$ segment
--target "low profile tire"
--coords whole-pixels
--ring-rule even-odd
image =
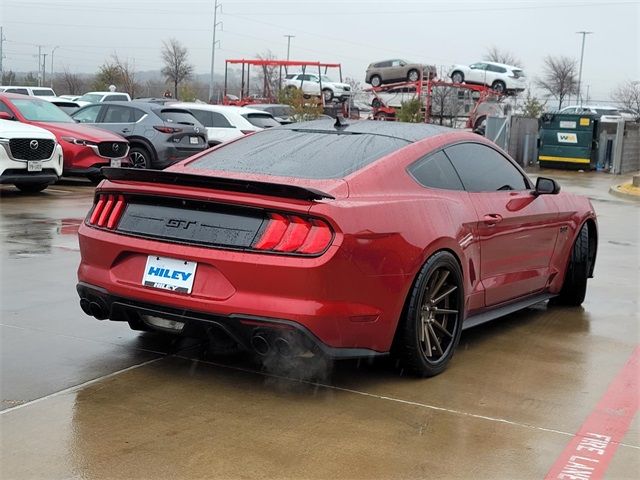
[[[492,90],[493,90],[500,93],[505,93],[506,91],[506,86],[504,82],[499,80],[495,80],[491,86]]]
[[[380,108],[382,106],[382,102],[377,98],[374,98],[371,104],[372,107],[378,109],[376,108]]]
[[[453,84],[454,83],[463,83],[464,81],[464,75],[463,73],[459,71],[455,71],[451,76]]]
[[[148,151],[144,147],[135,146],[130,149],[129,154],[129,159],[131,163],[131,168],[137,168],[146,169],[151,168],[151,157]]]
[[[438,375],[446,368],[454,353],[460,338],[464,307],[463,277],[459,264],[453,255],[448,252],[440,251],[427,260],[417,277],[409,297],[408,302],[395,339],[395,353],[403,366],[422,378]]]
[[[410,82],[417,82],[420,78],[420,76],[419,71],[415,70],[410,70],[407,75],[407,80]]]
[[[327,102],[331,101],[333,99],[334,95],[332,90],[328,89],[323,89],[322,92],[324,101]]]
[[[577,237],[572,249],[563,285],[559,295],[553,299],[553,303],[570,306],[578,306],[582,304],[585,298],[590,267],[589,250],[589,234],[587,225],[583,225]]]
[[[371,85],[374,87],[379,87],[382,83],[381,77],[378,75],[373,75],[370,80]]]
[[[47,183],[36,183],[32,184],[17,184],[15,185],[17,189],[24,193],[38,193],[42,191],[47,188],[49,184]]]

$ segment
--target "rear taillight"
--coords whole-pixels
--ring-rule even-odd
[[[330,244],[333,237],[333,232],[328,224],[322,220],[305,218],[295,215],[288,215],[272,213],[269,216],[269,221],[262,234],[253,245],[254,249],[266,251],[312,255],[322,253]]]
[[[87,221],[88,224],[92,226],[110,229],[115,229],[126,206],[124,195],[112,194],[98,194],[96,198],[96,203]]]
[[[166,134],[170,134],[182,132],[182,128],[178,128],[163,126],[154,126],[153,128],[156,130]]]

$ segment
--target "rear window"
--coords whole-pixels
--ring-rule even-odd
[[[244,114],[243,117],[249,121],[253,125],[260,128],[268,128],[275,127],[281,125],[269,114],[248,113],[250,114]]]
[[[515,78],[520,78],[525,76],[523,71],[521,70],[513,70],[513,74]]]
[[[33,95],[36,96],[55,96],[54,90],[50,89],[32,89]]]
[[[185,110],[167,109],[163,109],[158,112],[158,114],[165,122],[170,123],[186,124],[190,125],[194,125],[198,124],[197,119],[189,112]]]
[[[407,141],[391,137],[366,134],[329,133],[310,131],[299,131],[287,129],[271,129],[257,133],[213,151],[188,164],[190,168],[282,176],[310,179],[319,179],[342,178],[362,168],[376,160],[392,152],[408,145]]]

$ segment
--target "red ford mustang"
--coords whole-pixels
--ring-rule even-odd
[[[470,327],[548,299],[574,305],[582,304],[596,258],[597,228],[594,211],[588,199],[562,192],[552,179],[538,178],[536,186],[508,156],[480,136],[431,125],[360,121],[349,124],[320,120],[266,130],[194,156],[164,171],[103,169],[107,179],[97,189],[94,205],[79,231],[82,260],[78,271],[80,304],[86,313],[100,319],[127,321],[132,328],[230,339],[238,345],[262,355],[326,355],[339,358],[393,354],[419,375],[430,376],[442,371],[452,357],[463,328]]]

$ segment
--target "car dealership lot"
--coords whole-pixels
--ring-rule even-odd
[[[305,363],[260,369],[246,357],[218,358],[207,353],[206,346],[196,341],[171,341],[153,334],[139,334],[116,322],[99,322],[81,313],[75,288],[78,261],[77,228],[93,201],[93,189],[87,182],[62,182],[35,196],[18,195],[11,186],[0,190],[1,280],[1,387],[2,395],[0,476],[4,478],[189,478],[333,478],[541,478],[560,461],[565,450],[627,363],[638,343],[639,205],[608,195],[608,186],[621,180],[605,174],[545,171],[567,190],[589,195],[598,214],[600,238],[595,277],[590,283],[583,308],[547,308],[544,304],[463,333],[456,356],[445,374],[426,380],[400,374],[390,361],[336,363],[332,366]],[[640,420],[636,417],[620,441],[606,472],[608,478],[632,478],[640,467]],[[625,413],[616,411],[602,421],[596,434],[611,434],[609,426]]]

